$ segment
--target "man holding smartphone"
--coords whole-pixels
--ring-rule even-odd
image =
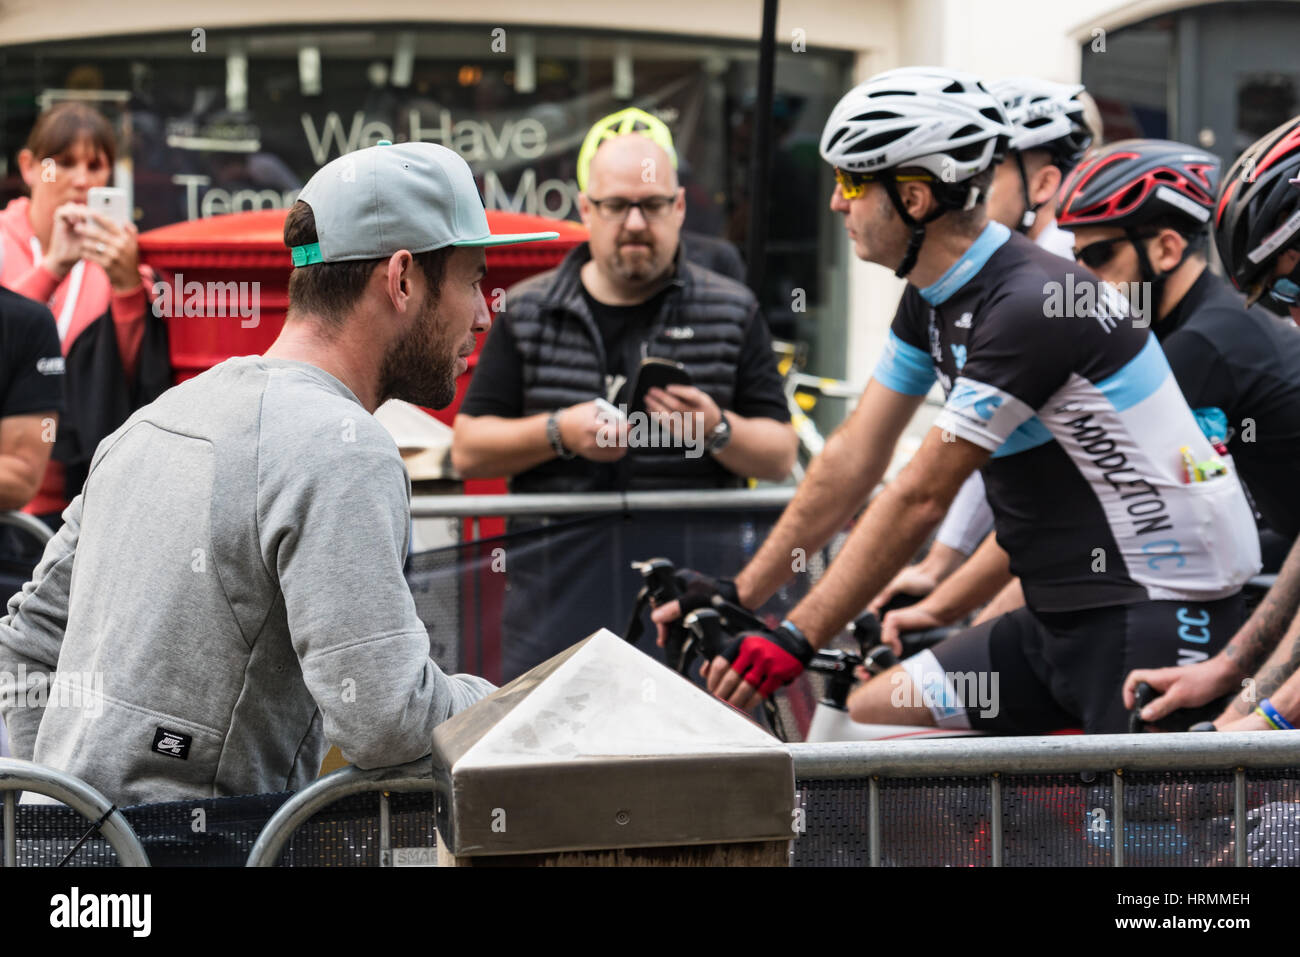
[[[739,487],[747,476],[780,481],[790,473],[797,447],[767,329],[752,293],[741,284],[684,260],[679,248],[686,203],[668,152],[647,136],[631,133],[606,139],[594,153],[579,209],[591,239],[573,250],[558,268],[521,282],[507,293],[507,309],[495,321],[456,423],[451,458],[462,476],[507,476],[514,492],[568,492]],[[544,560],[508,563],[506,675],[528,668],[600,626],[612,625],[587,596],[620,593],[634,594],[635,577],[624,562],[673,543],[634,535],[636,555],[623,553],[611,525],[587,525],[568,542],[553,532]],[[693,435],[703,437],[705,454],[690,454],[683,428],[672,442],[643,446],[629,428],[626,441],[610,442],[611,418],[594,401],[599,398],[624,407],[647,357],[680,364],[691,380],[645,391],[645,412],[691,423]],[[546,623],[537,620],[538,606],[548,603]],[[532,523],[515,520],[510,530],[521,531]],[[523,616],[515,629],[511,623],[515,606]]]

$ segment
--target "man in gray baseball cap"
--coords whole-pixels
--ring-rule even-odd
[[[338,158],[314,175],[287,216],[284,235],[295,263],[284,330],[265,355],[230,359],[143,407],[98,447],[83,492],[72,502],[33,576],[0,620],[0,674],[25,675],[0,701],[16,755],[77,775],[120,805],[296,789],[315,779],[329,744],[362,768],[405,763],[429,752],[433,727],[493,689],[480,678],[441,672],[401,570],[408,545],[410,484],[396,446],[371,413],[391,396],[434,407],[450,403],[464,358],[490,323],[481,291],[485,245],[554,237],[553,233],[493,237],[469,169],[459,155],[438,145],[415,143],[372,147]]]

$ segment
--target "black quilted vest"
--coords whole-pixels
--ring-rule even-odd
[[[547,412],[604,396],[607,367],[602,339],[580,288],[580,268],[591,256],[586,242],[573,250],[557,268],[520,282],[507,293],[508,311],[505,316],[521,355],[524,379],[524,417]],[[635,360],[651,355],[680,362],[689,370],[694,385],[709,394],[723,410],[731,407],[741,349],[752,322],[759,321],[756,299],[744,285],[683,260],[679,252],[676,275],[647,339],[626,338],[625,347],[636,350]],[[739,487],[744,480],[719,464],[707,453],[689,459],[682,448],[631,448],[625,459],[626,490]],[[564,460],[556,458],[514,477],[509,484],[513,492],[573,492],[621,490],[618,467],[579,458]]]

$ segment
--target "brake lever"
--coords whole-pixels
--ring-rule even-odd
[[[1141,717],[1141,711],[1158,696],[1155,691],[1147,682],[1139,682],[1134,690],[1135,706],[1130,713],[1129,722],[1129,733],[1142,733],[1145,729],[1145,723]]]
[[[623,636],[629,643],[636,644],[644,632],[642,616],[647,607],[657,607],[681,597],[677,585],[675,565],[666,558],[652,558],[642,561],[633,561],[630,566],[642,575],[643,585],[637,595],[633,610]],[[665,657],[671,662],[681,657],[683,645],[686,640],[686,633],[679,624],[674,623],[669,626],[665,646]]]

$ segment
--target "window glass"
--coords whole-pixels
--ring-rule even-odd
[[[111,115],[126,143],[117,184],[132,187],[138,226],[143,230],[186,219],[289,205],[318,166],[345,152],[385,139],[434,141],[460,151],[474,170],[488,208],[576,219],[576,153],[591,123],[630,104],[656,113],[674,132],[688,204],[687,229],[733,240],[743,256],[749,216],[749,166],[757,56],[756,45],[515,28],[445,29],[427,25],[409,28],[383,26],[291,31],[209,31],[202,37],[131,37],[0,49],[0,70],[6,78],[0,202],[23,193],[15,159],[42,104],[72,97],[92,99]],[[816,151],[823,120],[849,80],[849,56],[812,51],[779,57],[768,253],[759,292],[776,336],[838,339],[839,346],[821,350],[838,362],[817,372],[837,375],[842,369],[843,317],[824,322],[827,281],[843,282],[842,252],[818,256],[819,236],[828,232],[830,178]]]

